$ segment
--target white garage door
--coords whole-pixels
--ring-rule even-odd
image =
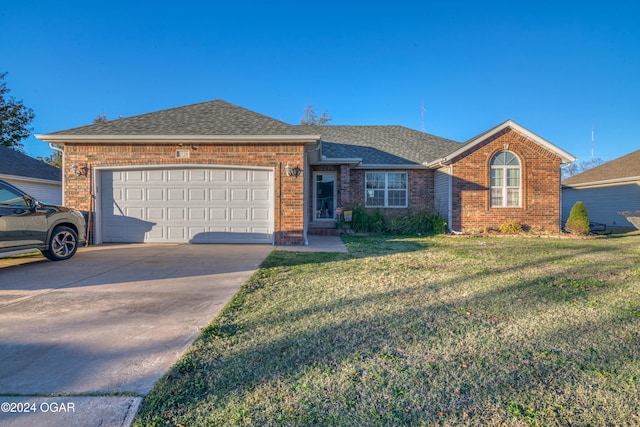
[[[101,172],[101,221],[103,242],[174,242],[207,243],[273,243],[273,172],[269,170],[224,168],[169,168],[165,169],[146,169],[107,171]]]

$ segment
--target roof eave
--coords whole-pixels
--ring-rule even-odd
[[[632,177],[618,178],[613,179],[585,182],[581,183],[569,184],[562,183],[562,187],[567,188],[575,188],[588,187],[613,184],[634,182],[635,181],[640,181],[640,176],[636,176]]]
[[[102,144],[144,144],[148,143],[163,144],[186,143],[230,143],[234,144],[251,143],[265,143],[269,144],[282,143],[303,143],[318,142],[320,139],[320,135],[214,135],[75,135],[53,134],[36,134],[35,137],[40,140],[56,144],[75,143]]]
[[[62,180],[57,180],[42,178],[31,177],[27,176],[15,175],[10,174],[0,173],[0,178],[8,180],[15,180],[31,182],[38,183],[47,184],[62,185]]]

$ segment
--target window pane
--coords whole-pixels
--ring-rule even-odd
[[[365,205],[368,207],[384,207],[384,190],[379,190],[367,189],[366,194]]]
[[[505,165],[518,165],[519,167],[519,161],[516,155],[510,152],[505,152]]]
[[[0,205],[12,206],[27,207],[26,201],[21,195],[14,192],[8,189],[4,188],[0,188]]]
[[[491,206],[498,207],[504,206],[503,205],[503,200],[502,196],[503,192],[502,188],[492,188],[491,191]]]
[[[507,169],[507,186],[510,187],[519,187],[520,185],[520,169]]]
[[[494,187],[494,186],[501,187],[503,184],[503,176],[504,170],[502,169],[491,169],[491,186]]]
[[[406,180],[407,176],[405,173],[388,173],[388,189],[407,189],[407,184]]]
[[[385,173],[376,173],[370,172],[366,174],[366,189],[385,189]]]
[[[389,190],[388,197],[388,206],[393,207],[404,207],[408,204],[406,202],[407,192],[404,190]]]
[[[520,188],[514,189],[509,188],[511,189],[507,189],[507,206],[510,207],[519,207],[520,205]]]

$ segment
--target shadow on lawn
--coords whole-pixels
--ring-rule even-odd
[[[343,396],[327,395],[308,406],[289,407],[284,424],[331,424],[330,413],[342,415],[336,424],[374,424],[383,422],[404,424],[421,423],[461,423],[486,420],[487,415],[495,422],[556,423],[617,424],[634,421],[630,409],[638,405],[639,378],[635,376],[640,341],[636,325],[640,310],[605,311],[587,320],[560,319],[530,336],[506,332],[521,318],[559,309],[570,313],[575,304],[586,304],[593,298],[601,298],[625,285],[598,279],[580,281],[580,266],[561,267],[561,276],[557,272],[517,279],[496,288],[469,293],[468,288],[476,281],[532,267],[541,262],[552,263],[612,249],[585,244],[569,246],[566,251],[524,259],[516,265],[491,266],[471,274],[461,275],[454,281],[436,281],[316,305],[270,318],[274,326],[291,321],[292,333],[240,350],[234,350],[237,331],[250,335],[258,325],[245,323],[238,329],[233,315],[220,318],[205,330],[195,351],[186,355],[177,366],[170,380],[164,381],[156,391],[171,401],[156,401],[152,394],[143,406],[142,417],[155,404],[169,408],[183,408],[170,414],[177,420],[190,416],[199,405],[213,405],[218,408],[243,404],[242,394],[276,381],[292,385],[309,370],[324,372],[329,380],[344,375],[345,366],[360,365],[382,370],[381,379],[367,384],[362,374],[355,370]],[[417,251],[424,247],[414,242],[372,242],[370,238],[360,244],[379,249],[374,255]],[[609,392],[598,393],[599,386],[614,393],[636,392],[627,399],[628,408],[622,405],[602,411]],[[295,330],[296,320],[313,316],[321,318],[332,313],[342,313],[336,321]],[[374,418],[368,420],[352,420],[350,413],[359,405]],[[419,361],[402,351],[419,344],[427,354]],[[598,330],[627,339],[621,349]],[[606,263],[601,266],[601,273],[614,276],[619,265]],[[414,295],[432,293],[433,297],[406,304]],[[380,310],[359,310],[383,301]],[[626,375],[624,387],[611,380]],[[582,354],[578,351],[590,340],[589,352]],[[314,259],[301,256],[296,262]],[[377,243],[389,245],[384,251]],[[343,255],[333,254],[332,261]],[[253,421],[259,424],[261,414]],[[209,357],[200,357],[205,350]],[[280,396],[273,396],[272,405]]]

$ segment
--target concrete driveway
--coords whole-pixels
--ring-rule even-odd
[[[34,261],[0,260],[0,402],[0,426],[20,426],[129,425],[143,397],[179,357],[274,248],[267,245],[146,245],[107,245],[82,249],[69,261],[52,262],[39,257]]]

